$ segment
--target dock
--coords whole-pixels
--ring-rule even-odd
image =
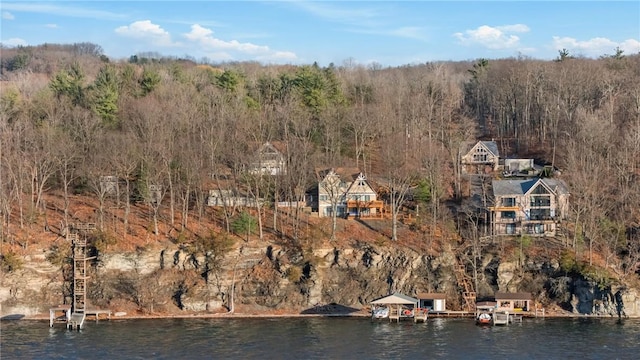
[[[86,319],[91,319],[98,323],[101,318],[104,319],[110,320],[113,313],[111,310],[93,309],[85,310],[84,313],[71,313],[71,305],[58,305],[53,307],[49,308],[49,323],[51,328],[57,323],[66,323],[68,328],[73,329],[78,327],[82,328]]]
[[[414,323],[422,322],[426,322],[428,318],[429,310],[430,309],[421,308],[415,308],[413,312]]]
[[[509,323],[510,317],[508,312],[496,312],[492,313],[492,324],[495,325],[508,325]]]
[[[67,323],[71,317],[71,305],[57,305],[49,309],[49,315],[50,313],[49,319],[50,327],[53,327],[54,323],[58,323],[62,322]]]

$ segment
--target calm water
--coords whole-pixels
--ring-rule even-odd
[[[111,320],[98,323],[88,322],[81,332],[66,330],[62,323],[48,328],[48,322],[32,321],[5,321],[1,323],[0,355],[3,359],[208,359],[463,359],[640,359],[640,320],[592,319],[525,319],[523,323],[500,327],[478,327],[469,319],[429,319],[426,324],[412,322],[390,323],[386,321],[373,322],[366,318],[277,318],[273,319],[188,319],[154,320]]]

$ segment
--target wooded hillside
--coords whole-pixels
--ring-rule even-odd
[[[86,194],[98,203],[94,220],[103,231],[126,234],[132,205],[147,205],[153,221],[148,233],[159,234],[159,221],[179,232],[189,227],[190,217],[204,215],[208,190],[226,185],[272,201],[299,201],[316,181],[313,169],[320,167],[357,166],[371,179],[384,179],[387,184],[400,184],[408,179],[424,187],[423,208],[435,224],[453,220],[443,204],[463,198],[458,160],[460,144],[466,140],[495,139],[503,157],[530,157],[560,169],[571,192],[573,246],[593,246],[605,257],[618,260],[625,271],[634,271],[640,252],[640,54],[626,56],[619,51],[598,59],[574,58],[562,52],[556,61],[516,58],[462,62],[438,62],[391,68],[346,65],[265,66],[257,63],[203,64],[172,58],[133,56],[126,62],[111,62],[95,44],[51,45],[2,49],[0,120],[0,206],[3,242],[14,241],[18,229],[29,227],[43,210],[45,194],[57,194],[63,199],[62,214],[65,224],[75,221],[68,197]],[[276,140],[287,145],[287,173],[277,179],[247,174],[245,165],[252,161],[254,145]],[[105,188],[102,176],[116,176],[124,182],[115,198]],[[216,214],[227,231],[237,213],[225,210]],[[122,218],[116,226],[105,220],[112,208],[122,209]],[[287,236],[296,238],[301,216],[297,214]],[[258,215],[260,233],[271,224]],[[169,212],[167,218],[158,218],[160,212]]]

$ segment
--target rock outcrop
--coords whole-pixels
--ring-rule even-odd
[[[170,313],[227,311],[240,308],[246,312],[280,311],[300,313],[331,304],[351,309],[361,309],[374,299],[396,291],[407,294],[419,292],[440,292],[448,294],[448,308],[459,308],[461,290],[456,282],[455,267],[459,266],[456,254],[450,249],[435,255],[425,255],[411,249],[397,246],[378,246],[368,242],[357,242],[351,247],[317,247],[310,251],[282,247],[267,243],[263,246],[244,244],[219,257],[198,253],[190,253],[188,249],[173,244],[126,253],[101,254],[92,265],[88,296],[92,306],[119,311],[162,314]],[[563,275],[557,260],[520,259],[516,261],[501,259],[496,252],[486,252],[478,259],[478,295],[490,295],[496,291],[527,291],[533,293],[537,302],[543,306],[555,304],[575,314],[640,316],[640,297],[637,289],[621,285],[600,289],[598,285],[581,277]],[[1,316],[28,316],[45,313],[51,305],[71,302],[68,263],[58,267],[45,259],[46,251],[24,258],[24,265],[20,270],[3,274],[0,288]]]

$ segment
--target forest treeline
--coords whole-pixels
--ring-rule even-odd
[[[105,214],[115,201],[125,212],[123,224],[126,233],[131,200],[137,196],[153,210],[156,233],[159,212],[169,210],[168,222],[180,229],[188,226],[189,216],[203,216],[208,189],[231,187],[270,201],[302,201],[305,192],[316,182],[314,169],[322,167],[357,166],[371,179],[383,179],[392,192],[412,182],[425,186],[424,207],[434,222],[448,220],[444,202],[462,198],[462,180],[458,160],[462,141],[493,138],[499,145],[502,157],[529,157],[558,168],[570,189],[574,244],[597,247],[606,258],[639,257],[640,247],[637,230],[640,217],[640,55],[626,55],[617,50],[598,59],[576,58],[564,51],[552,62],[523,57],[459,62],[437,62],[386,68],[377,65],[363,66],[347,62],[340,65],[263,65],[256,63],[203,64],[189,59],[166,58],[154,54],[132,56],[128,61],[110,61],[97,44],[83,44],[1,48],[0,193],[3,238],[11,226],[28,227],[30,217],[43,210],[43,194],[54,192],[64,197],[64,219],[69,222],[69,196],[82,193],[99,198],[98,221],[102,228]],[[276,179],[248,174],[245,166],[252,161],[256,145],[269,141],[286,144],[288,172]],[[109,198],[101,176],[113,175],[124,181],[119,199]],[[225,211],[227,228],[233,213]]]

